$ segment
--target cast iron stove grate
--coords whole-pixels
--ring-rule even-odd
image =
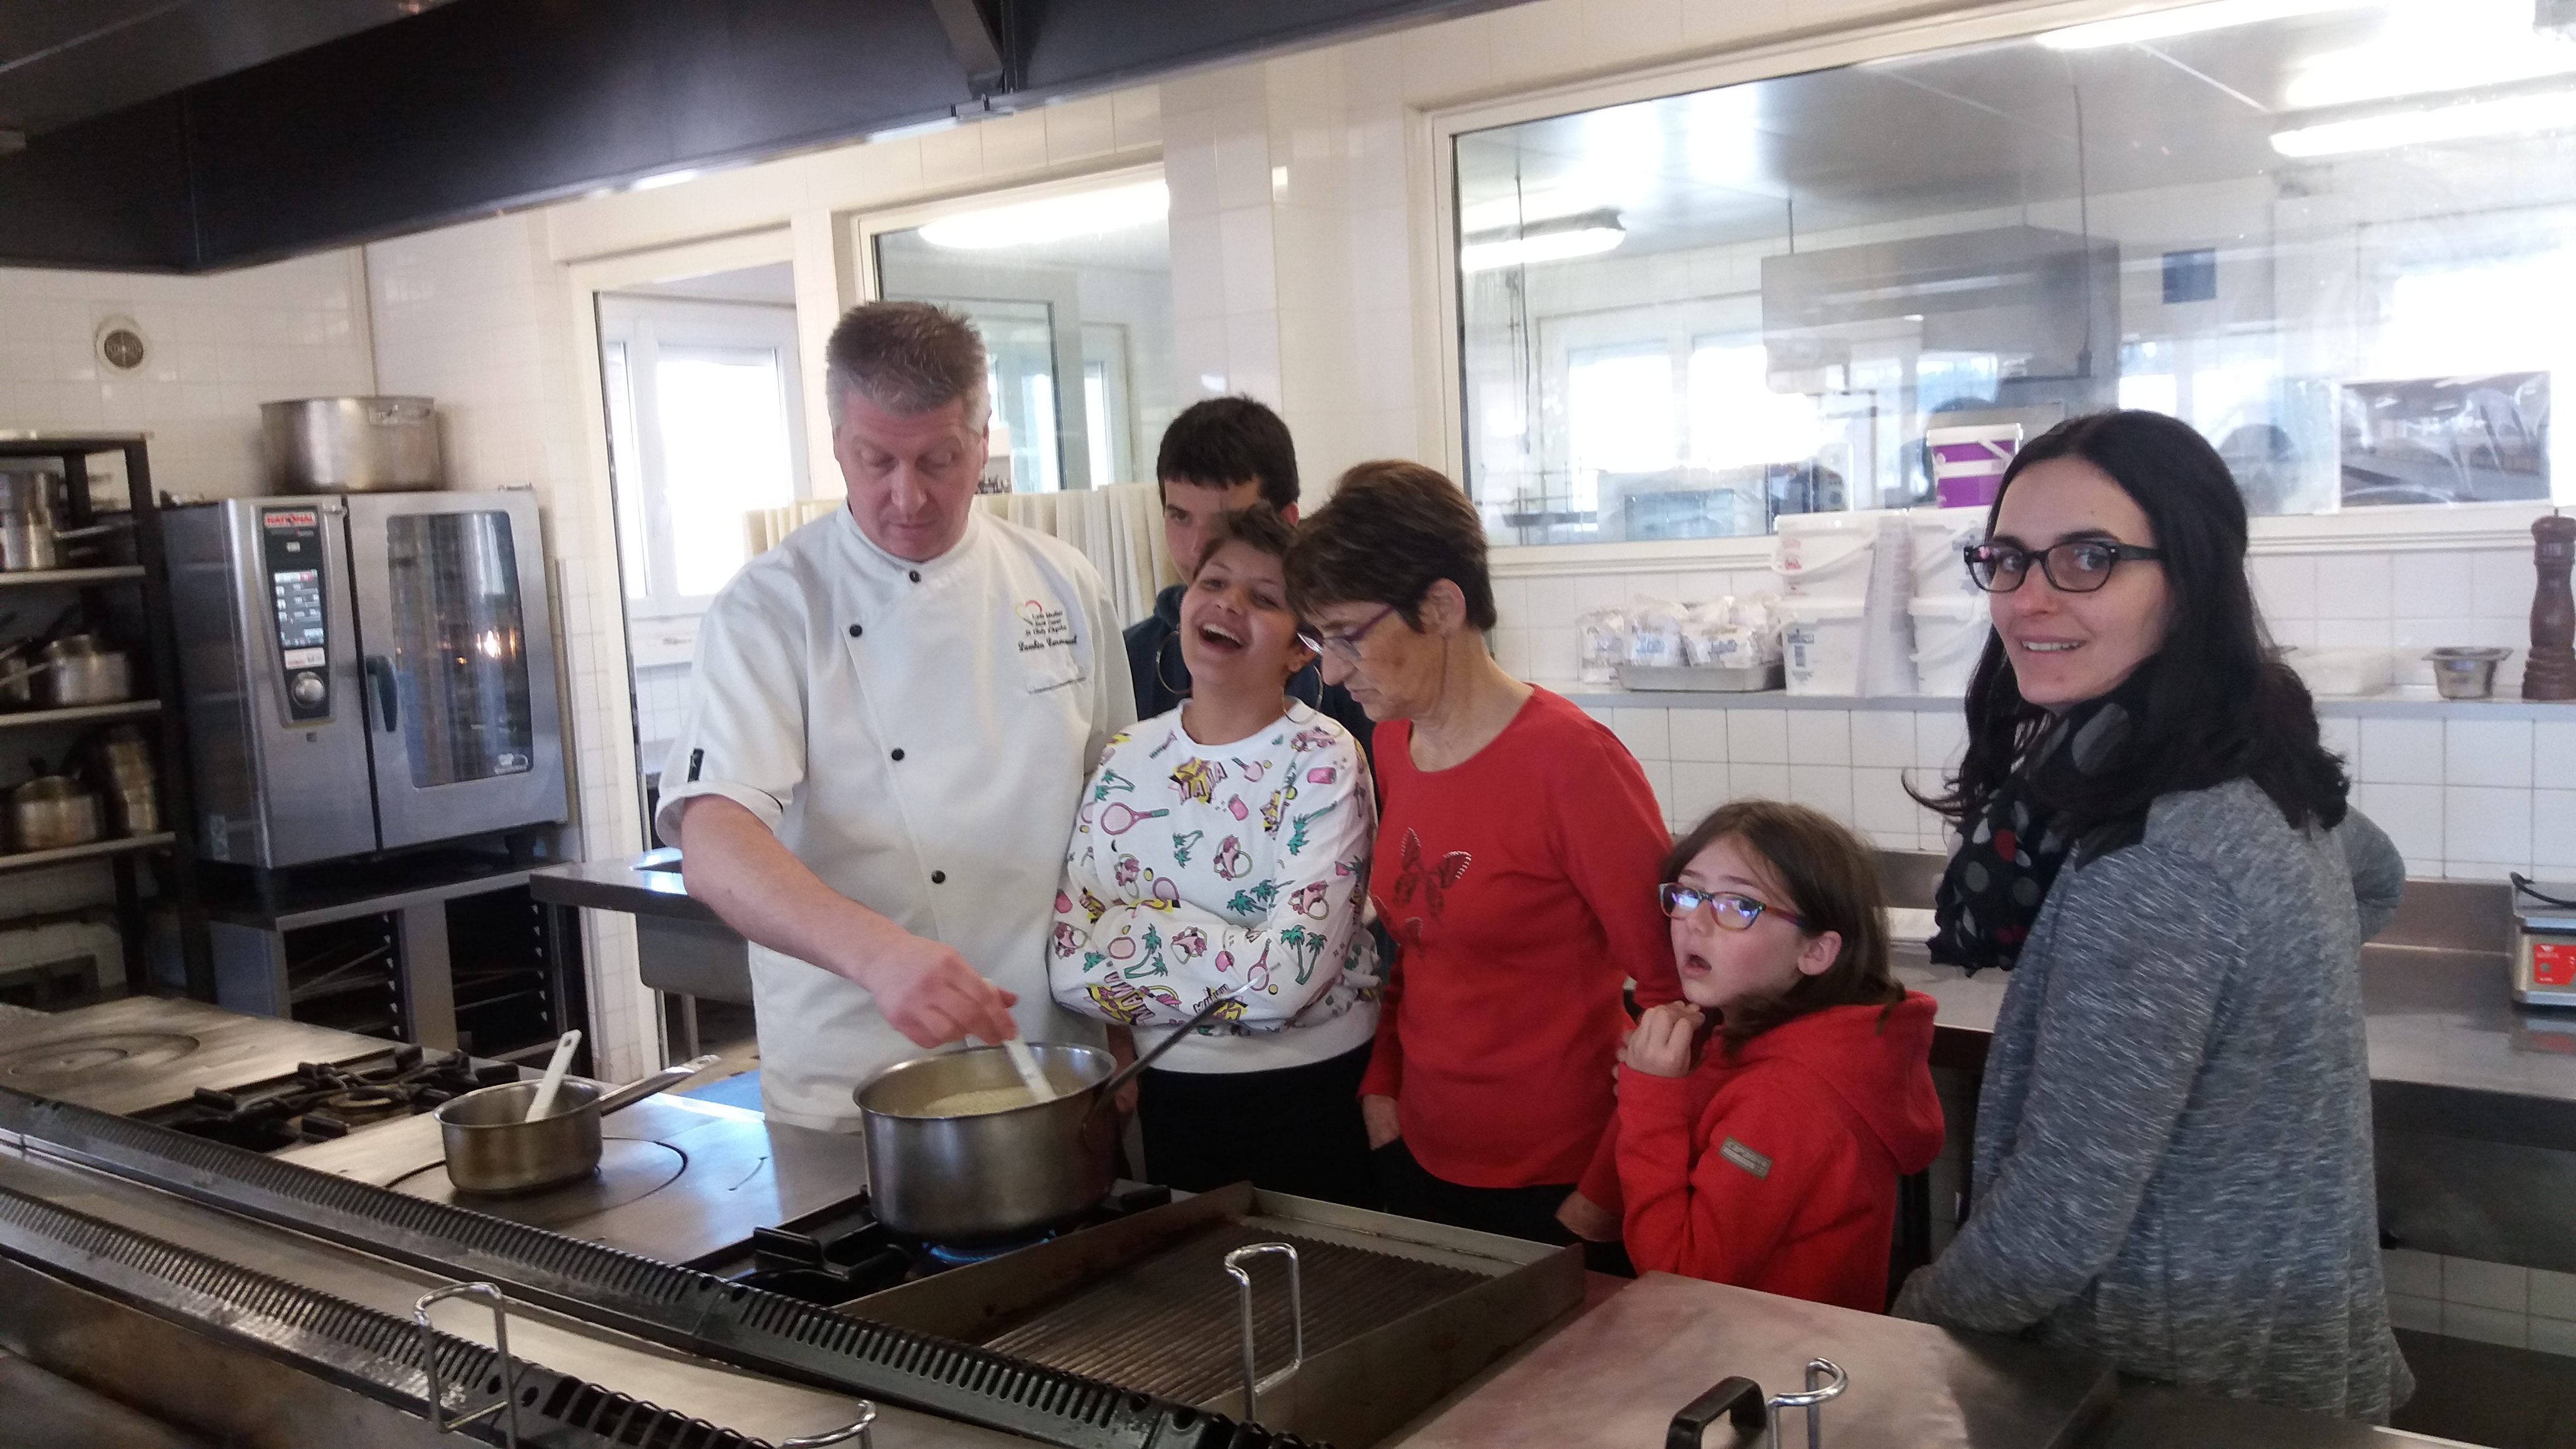
[[[1006,1243],[951,1247],[897,1236],[868,1211],[864,1193],[850,1211],[831,1220],[798,1226],[754,1229],[750,1267],[738,1271],[716,1270],[735,1282],[821,1306],[836,1307],[868,1294],[983,1261],[1171,1202],[1171,1189],[1161,1186],[1141,1186],[1113,1192],[1076,1222]]]
[[[428,1053],[418,1046],[401,1045],[379,1055],[348,1064],[301,1063],[287,1076],[225,1089],[199,1088],[186,1100],[135,1115],[143,1120],[190,1135],[257,1152],[273,1152],[303,1142],[331,1140],[378,1121],[428,1112],[447,1100],[482,1087],[518,1079],[518,1069],[508,1063],[477,1061],[461,1053]]]

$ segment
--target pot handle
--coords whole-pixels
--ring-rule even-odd
[[[647,1077],[611,1091],[598,1100],[597,1109],[603,1116],[673,1087],[721,1061],[720,1055],[711,1053],[666,1068]]]

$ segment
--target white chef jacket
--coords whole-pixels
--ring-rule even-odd
[[[670,836],[682,801],[717,794],[748,808],[825,884],[913,933],[949,944],[989,980],[1019,996],[1013,1013],[1025,1038],[1098,1044],[1101,1025],[1055,1006],[1045,956],[1064,838],[1089,770],[1109,736],[1133,722],[1132,693],[1108,592],[1091,564],[1071,545],[975,511],[960,542],[939,558],[913,564],[875,547],[844,508],[805,526],[741,569],[700,622],[690,713],[663,767],[658,821]],[[827,1130],[856,1130],[852,1088],[883,1067],[922,1053],[879,1015],[870,992],[830,972],[755,944],[750,949],[765,1109],[770,1119]]]

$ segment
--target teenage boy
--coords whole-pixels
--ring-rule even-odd
[[[1248,397],[1226,396],[1202,400],[1179,413],[1162,436],[1156,466],[1167,546],[1184,580],[1195,570],[1206,541],[1208,525],[1218,514],[1266,502],[1291,524],[1296,520],[1300,490],[1293,444],[1286,425],[1272,409]],[[1183,583],[1160,590],[1152,614],[1124,631],[1139,718],[1152,718],[1177,707],[1192,683],[1177,640]],[[1288,694],[1339,722],[1367,749],[1373,728],[1364,710],[1341,687],[1325,685],[1312,662],[1289,681]]]

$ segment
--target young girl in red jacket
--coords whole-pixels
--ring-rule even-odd
[[[1942,1116],[1927,1065],[1936,1008],[1929,997],[1902,989],[1889,972],[1881,894],[1870,852],[1847,830],[1809,808],[1751,799],[1724,805],[1678,841],[1665,860],[1660,888],[1684,1000],[1647,1009],[1625,1043],[1620,1072],[1616,1159],[1627,1249],[1638,1270],[1660,1270],[1873,1312],[1883,1310],[1899,1177],[1928,1167],[1943,1142]]]

